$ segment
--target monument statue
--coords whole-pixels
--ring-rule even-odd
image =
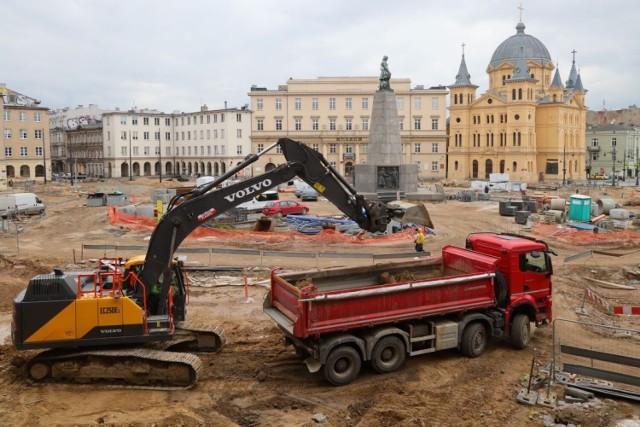
[[[380,68],[381,69],[380,76],[379,81],[380,79],[379,90],[387,90],[391,89],[389,81],[391,77],[391,73],[389,70],[387,62],[388,57],[385,55],[382,60]]]

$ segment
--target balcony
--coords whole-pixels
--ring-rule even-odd
[[[355,160],[355,153],[343,153],[342,160]]]
[[[601,151],[601,147],[599,146],[591,146],[587,147],[588,152],[592,153],[596,153]]]

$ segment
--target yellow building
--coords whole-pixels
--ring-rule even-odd
[[[50,155],[45,138],[49,131],[49,123],[48,108],[39,106],[40,101],[8,89],[4,85],[0,85],[0,94],[2,101],[3,146],[0,155],[0,190],[6,189],[13,186],[17,187],[24,186],[36,182],[45,182],[51,176]]]
[[[280,138],[285,136],[305,143],[322,154],[340,173],[347,177],[352,176],[354,164],[366,163],[368,147],[373,96],[379,85],[379,77],[320,77],[316,79],[290,79],[275,91],[253,86],[249,94],[253,113],[251,134],[252,152],[257,153],[270,146]],[[411,81],[406,78],[392,79],[391,86],[396,94],[404,164],[414,163],[419,166],[418,180],[437,180],[445,177],[446,155],[446,96],[448,92],[444,86],[426,88],[421,85],[411,86]],[[258,175],[284,162],[284,156],[275,150],[257,161],[252,167],[252,174]]]
[[[586,179],[585,170],[585,133],[586,121],[585,91],[575,65],[575,50],[571,71],[565,87],[561,80],[559,71],[552,62],[547,48],[536,38],[525,33],[525,24],[519,23],[516,27],[516,34],[508,38],[497,47],[486,70],[489,78],[489,89],[479,97],[475,96],[478,86],[471,83],[463,52],[458,74],[455,83],[450,86],[450,123],[448,153],[448,177],[452,179],[488,179],[490,173],[505,173],[513,181],[569,181]]]

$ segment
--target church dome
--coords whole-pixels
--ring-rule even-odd
[[[525,25],[520,22],[516,27],[517,33],[503,41],[495,50],[491,58],[490,67],[495,68],[500,64],[504,62],[508,62],[514,64],[520,55],[520,46],[524,48],[524,60],[535,60],[545,65],[551,61],[550,55],[544,44],[534,37],[524,33]]]

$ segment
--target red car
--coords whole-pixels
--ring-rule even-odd
[[[283,217],[292,214],[299,214],[304,215],[310,210],[307,206],[302,204],[295,201],[285,200],[277,200],[279,201],[268,202],[266,206],[262,211],[263,215],[268,216],[274,216]]]

